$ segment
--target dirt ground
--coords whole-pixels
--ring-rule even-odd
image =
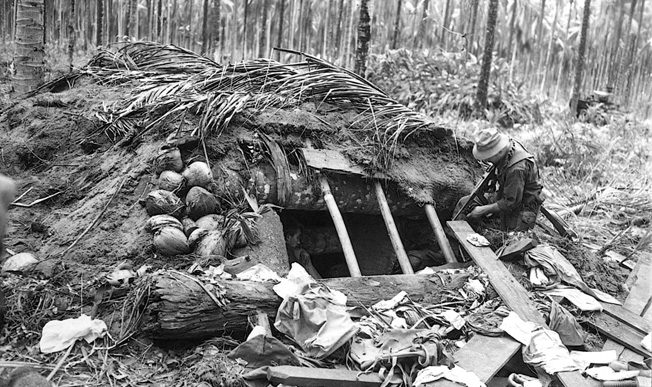
[[[152,160],[165,139],[162,134],[152,133],[140,141],[116,146],[105,134],[94,113],[104,105],[122,98],[126,91],[118,87],[101,87],[91,83],[83,83],[71,90],[55,94],[45,93],[26,100],[0,100],[0,172],[16,179],[21,203],[27,204],[53,194],[57,195],[32,207],[12,207],[6,247],[14,253],[34,252],[40,261],[35,271],[27,276],[7,274],[2,277],[2,288],[7,295],[7,323],[0,335],[1,360],[55,364],[61,354],[43,355],[38,351],[38,342],[42,326],[49,320],[76,317],[83,313],[90,315],[98,313],[99,279],[126,260],[136,268],[146,264],[156,268],[187,268],[194,258],[182,256],[169,259],[156,254],[151,244],[151,237],[142,229],[147,217],[140,201],[155,185],[156,176],[152,167]],[[238,344],[227,336],[179,348],[170,348],[137,335],[124,344],[111,348],[75,349],[54,380],[62,385],[97,385],[120,384],[179,385],[190,377],[232,385],[241,367],[225,357],[222,351]],[[611,249],[625,255],[649,249],[650,198],[632,211],[632,202],[642,196],[633,194],[628,197],[619,196],[614,206],[605,200],[589,203],[572,222],[584,238],[577,244],[550,237],[582,274],[586,282],[622,299],[627,294],[626,281],[629,272],[613,262],[604,261],[592,247],[610,244]],[[267,130],[272,134],[288,128],[280,119],[261,116],[256,119],[270,121]],[[469,147],[468,142],[447,141],[439,157],[446,161],[454,147]],[[228,155],[233,149],[208,141],[208,151],[212,156]],[[413,182],[422,177],[424,188],[436,178],[413,170],[415,176],[405,179]],[[543,178],[560,186],[563,179],[546,168]],[[113,333],[119,333],[119,313],[109,313],[117,320],[109,322]],[[295,126],[297,137],[283,133],[290,142],[300,135],[301,126]],[[497,246],[505,242],[505,235],[491,239]],[[343,118],[330,114],[328,123],[335,124]],[[437,176],[451,176],[456,171],[438,171]],[[108,302],[100,312],[121,304]],[[444,205],[449,205],[456,193],[451,193]],[[635,223],[630,222],[635,212],[640,219]],[[435,183],[445,187],[446,178]],[[478,170],[466,171],[476,177]],[[618,200],[629,202],[618,207]],[[315,120],[311,115],[307,115],[304,120]]]

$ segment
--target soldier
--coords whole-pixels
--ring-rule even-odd
[[[496,166],[495,180],[499,184],[495,195],[487,198],[490,203],[482,205],[476,205],[467,216],[470,220],[476,220],[491,214],[499,214],[505,230],[525,231],[534,227],[539,210],[543,201],[541,197],[542,186],[539,182],[539,172],[533,155],[528,152],[519,142],[493,128],[482,130],[478,133],[473,151],[474,157],[479,160],[489,162]],[[459,200],[462,204],[468,201],[468,196]]]

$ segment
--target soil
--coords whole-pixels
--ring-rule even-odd
[[[198,125],[198,118],[192,115],[171,121],[141,137],[128,135],[122,138],[104,129],[96,114],[112,103],[121,100],[129,92],[128,88],[99,86],[87,81],[80,81],[75,88],[58,93],[46,93],[13,102],[0,99],[0,172],[16,179],[21,203],[29,203],[59,192],[57,196],[28,208],[16,207],[11,209],[6,247],[15,253],[33,252],[40,261],[34,272],[25,276],[3,274],[2,289],[7,296],[7,322],[0,335],[4,360],[29,360],[55,364],[58,355],[42,355],[36,346],[43,326],[49,320],[78,317],[81,313],[107,318],[112,334],[120,334],[121,302],[117,301],[125,289],[109,293],[109,302],[97,309],[97,298],[106,296],[105,289],[99,286],[102,277],[124,262],[136,268],[146,264],[154,268],[188,268],[196,258],[191,256],[164,257],[154,251],[150,235],[142,229],[147,217],[140,200],[157,185],[153,160],[170,133],[190,134]],[[210,159],[242,174],[246,182],[249,163],[264,162],[260,149],[255,149],[243,159],[247,145],[259,143],[253,129],[258,129],[280,143],[293,163],[291,149],[303,145],[307,137],[318,147],[333,145],[369,170],[374,171],[375,148],[359,148],[360,134],[339,130],[355,119],[355,113],[335,111],[327,105],[306,104],[300,108],[261,113],[247,112],[235,118],[232,131],[206,139],[206,153]],[[67,363],[85,362],[94,375],[77,375],[72,372],[65,376],[66,381],[103,384],[107,377],[131,383],[148,382],[152,385],[166,385],[192,377],[205,380],[233,380],[242,367],[222,355],[236,343],[225,337],[202,343],[190,343],[184,348],[162,348],[139,335],[111,351],[93,348],[94,355],[83,356],[77,349]],[[455,137],[445,129],[432,127],[405,140],[394,149],[395,160],[385,173],[398,183],[403,193],[418,203],[434,202],[445,220],[458,198],[468,192],[480,175],[480,169],[470,156],[470,142]],[[622,299],[626,293],[622,286],[627,273],[616,265],[605,263],[575,245],[557,242],[588,283]],[[371,220],[353,219],[351,238],[367,253],[365,274],[380,274],[392,271],[394,258],[388,242],[381,244],[371,236],[384,235],[385,230],[379,218]],[[184,160],[202,159],[204,151],[198,149],[184,153]],[[234,201],[222,204],[243,208],[246,203]],[[334,272],[347,273],[341,264]],[[423,165],[438,165],[437,169],[426,169]],[[415,232],[404,239],[422,237]]]

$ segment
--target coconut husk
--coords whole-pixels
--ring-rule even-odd
[[[155,234],[154,239],[154,245],[159,253],[166,256],[172,256],[190,253],[190,248],[186,237],[182,230],[172,227],[164,227]]]
[[[183,230],[185,234],[185,235],[189,237],[192,233],[194,231],[198,228],[198,226],[195,221],[191,219],[186,217],[182,221]]]
[[[206,163],[202,162],[194,162],[187,167],[182,173],[183,177],[187,180],[189,186],[193,187],[197,186],[202,187],[208,187],[213,180],[212,171]]]
[[[158,183],[159,189],[175,192],[183,188],[184,181],[184,177],[180,173],[170,170],[166,170],[161,173],[159,177]]]
[[[208,232],[197,244],[195,251],[196,254],[203,257],[214,255],[225,257],[226,253],[226,243],[224,239],[223,232],[220,230],[214,230]]]
[[[167,170],[173,171],[179,173],[183,170],[183,163],[180,150],[175,147],[161,150],[158,155],[155,161],[156,172],[160,173]]]
[[[198,227],[209,231],[213,230],[217,230],[223,228],[224,224],[225,217],[222,215],[214,214],[210,214],[200,217],[202,218],[197,219],[196,223]]]
[[[145,204],[148,215],[152,216],[157,215],[163,215],[165,214],[173,216],[177,218],[181,216],[184,212],[185,206],[181,200],[172,192],[164,190],[155,190],[150,192],[145,200]]]
[[[161,229],[165,227],[172,227],[183,231],[183,226],[181,222],[173,216],[167,215],[154,215],[148,219],[145,225],[145,230],[150,233],[154,233]]]
[[[206,215],[216,213],[220,207],[217,198],[212,193],[201,187],[193,186],[186,196],[186,204],[188,211],[188,215],[191,219],[196,220]]]
[[[194,249],[197,245],[200,240],[207,235],[209,231],[202,228],[196,228],[198,229],[193,230],[188,238],[188,241],[191,248]]]

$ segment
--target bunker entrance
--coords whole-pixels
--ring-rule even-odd
[[[314,277],[318,276],[323,278],[344,277],[349,275],[341,244],[330,214],[326,211],[285,210],[280,213],[290,263],[298,262]],[[401,273],[400,268],[382,216],[352,213],[342,213],[362,275],[383,275]],[[415,219],[404,217],[395,217],[395,221],[410,262],[416,271],[428,266],[444,265],[446,262],[436,242],[431,228],[425,219]]]

